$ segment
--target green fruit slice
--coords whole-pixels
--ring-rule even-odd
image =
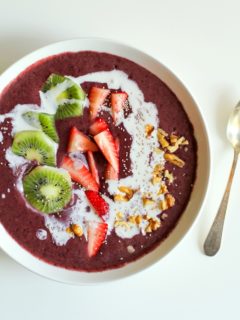
[[[68,173],[59,169],[46,166],[39,166],[34,169],[27,175],[23,178],[23,188],[25,197],[29,204],[36,209],[41,212],[48,214],[55,213],[60,211],[68,204],[71,199],[72,195],[72,190],[71,179]]]
[[[64,82],[63,88],[66,88],[56,95],[55,99],[58,106],[57,112],[56,119],[62,119],[72,117],[81,116],[83,113],[83,100],[85,99],[86,95],[81,86],[77,84],[70,79],[66,77],[55,74],[51,74],[47,80],[42,89],[43,92],[46,92],[54,88],[59,84]],[[66,111],[62,110],[66,107]]]
[[[12,149],[13,153],[17,155],[21,156],[31,161],[35,160],[40,164],[45,164],[51,166],[56,166],[56,160],[55,149],[52,140],[44,133],[40,131],[21,131],[15,135],[13,142]]]
[[[42,88],[42,92],[46,92],[57,86],[58,84],[63,82],[67,79],[65,77],[57,74],[51,74],[48,78],[44,84]]]
[[[51,139],[57,143],[59,142],[59,139],[55,124],[55,117],[52,115],[44,113],[40,113],[39,115],[39,119],[43,132],[48,135]]]
[[[81,103],[76,102],[74,103],[65,103],[59,106],[55,115],[56,120],[63,119],[77,116],[81,116],[83,112],[83,108]]]
[[[31,111],[24,113],[22,116],[26,122],[32,126],[42,130],[44,133],[48,135],[51,139],[57,143],[59,142],[59,138],[57,132],[55,124],[55,118],[53,115],[45,113],[39,113]]]

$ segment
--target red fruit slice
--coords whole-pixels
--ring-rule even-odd
[[[88,150],[87,155],[89,167],[93,177],[98,184],[100,184],[99,175],[98,171],[94,157],[93,152],[89,151]]]
[[[89,190],[97,191],[99,190],[99,186],[95,180],[92,175],[83,163],[82,161],[78,160],[74,160],[70,158],[67,156],[65,156],[60,167],[68,171],[73,181],[74,181],[80,184],[84,187]]]
[[[125,92],[116,92],[111,94],[111,101],[112,113],[114,122],[116,122],[118,119],[119,113],[123,108],[128,97],[128,94]]]
[[[101,132],[107,129],[108,127],[108,126],[104,119],[100,118],[96,118],[92,125],[90,126],[89,130],[90,134],[94,136],[95,135],[96,135]]]
[[[105,239],[107,231],[108,226],[106,223],[102,222],[97,222],[93,221],[89,223],[88,230],[88,249],[87,247],[89,257],[92,257],[96,255]]]
[[[108,163],[106,167],[105,175],[105,179],[108,180],[118,180],[119,178],[119,173],[114,170],[110,163]],[[117,137],[115,140],[116,149],[119,155],[119,153],[120,145],[119,140]]]
[[[106,214],[109,210],[109,206],[107,202],[101,197],[99,193],[91,190],[86,190],[85,193],[90,203],[96,212],[100,217]]]
[[[94,140],[95,140],[98,146],[107,160],[118,174],[119,170],[119,157],[114,140],[114,139],[109,129],[107,129],[94,136]]]
[[[74,152],[78,151],[82,152],[91,151],[98,151],[98,149],[95,143],[90,140],[86,135],[79,131],[76,127],[72,127],[70,134],[68,148],[67,152]]]
[[[92,87],[90,91],[88,96],[90,105],[89,106],[90,116],[92,120],[95,119],[98,113],[100,107],[104,102],[106,98],[110,93],[110,90],[102,88],[94,87]]]

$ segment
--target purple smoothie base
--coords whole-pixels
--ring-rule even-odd
[[[173,92],[157,77],[142,67],[129,60],[116,56],[104,53],[86,51],[75,53],[69,52],[47,58],[36,63],[25,70],[3,91],[0,97],[0,106],[1,114],[8,113],[16,104],[40,104],[39,91],[48,76],[52,73],[57,73],[76,77],[87,73],[101,71],[109,71],[115,69],[121,70],[128,74],[130,79],[136,82],[144,94],[145,101],[152,102],[157,105],[160,118],[160,127],[169,133],[174,132],[186,138],[189,142],[188,151],[184,151],[184,148],[179,149],[176,154],[187,163],[182,170],[167,163],[166,168],[173,172],[175,179],[173,184],[168,186],[169,192],[177,199],[174,207],[166,211],[169,217],[162,222],[162,226],[157,230],[145,236],[137,235],[130,239],[122,239],[117,236],[114,231],[107,238],[96,257],[89,258],[87,254],[87,243],[84,237],[71,239],[65,246],[57,246],[53,243],[51,235],[45,227],[43,216],[35,212],[26,206],[25,201],[14,185],[17,181],[7,163],[4,150],[12,145],[12,137],[8,134],[12,126],[7,119],[0,128],[8,127],[4,136],[4,142],[1,146],[0,160],[1,172],[0,190],[6,195],[6,199],[0,199],[0,221],[9,233],[18,243],[35,256],[51,264],[69,269],[92,272],[120,267],[139,258],[154,249],[172,231],[184,210],[189,200],[196,174],[197,158],[197,147],[192,126],[181,104]],[[66,150],[70,127],[75,126],[86,133],[90,124],[88,112],[86,109],[82,118],[74,118],[57,122],[57,127],[60,138],[60,143],[57,157],[60,164],[62,157],[66,154]],[[127,148],[131,147],[131,137],[117,128],[111,127],[113,134],[119,136],[120,140],[127,138]],[[36,236],[36,232],[39,228],[46,229],[48,233],[47,240],[41,241]],[[100,155],[98,160],[98,168],[102,176],[106,163],[104,158]],[[120,148],[120,159],[125,157],[126,149]],[[82,85],[87,93],[92,83],[86,83]],[[126,248],[130,245],[135,248],[135,252],[130,254]],[[126,176],[120,166],[120,178]],[[132,162],[128,158],[128,167],[130,168]],[[9,187],[10,193],[6,192]]]

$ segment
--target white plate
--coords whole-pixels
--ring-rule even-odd
[[[158,61],[143,52],[129,46],[105,39],[83,38],[56,43],[40,49],[26,56],[14,64],[1,75],[0,80],[0,93],[7,84],[30,65],[43,58],[56,54],[68,51],[76,52],[77,51],[90,50],[115,54],[129,59],[143,66],[161,79],[171,88],[183,105],[186,112],[193,125],[198,146],[198,158],[197,177],[190,200],[186,209],[180,219],[177,225],[166,240],[154,250],[145,256],[136,261],[118,269],[94,273],[81,272],[69,270],[53,266],[42,261],[32,255],[24,249],[9,235],[0,223],[0,246],[5,252],[15,260],[30,270],[46,277],[56,280],[73,284],[89,284],[105,282],[114,280],[129,276],[146,268],[156,262],[172,250],[175,246],[183,237],[192,225],[199,212],[205,198],[209,181],[210,167],[210,156],[208,136],[204,122],[197,105],[188,91],[178,78],[170,71]]]

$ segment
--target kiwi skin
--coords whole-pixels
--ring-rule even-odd
[[[36,161],[40,164],[45,164],[51,166],[56,166],[56,157],[54,145],[53,141],[44,133],[41,131],[34,130],[30,131],[21,131],[16,134],[13,141],[12,148],[12,152],[27,159],[31,161]]]
[[[71,179],[68,173],[60,169],[47,166],[37,166],[29,173],[23,178],[23,185],[24,195],[28,203],[34,208],[39,211],[43,213],[49,214],[56,213],[60,211],[70,202],[72,195],[72,188]]]

